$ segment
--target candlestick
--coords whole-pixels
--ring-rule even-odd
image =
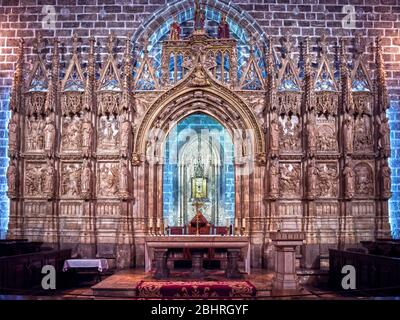
[[[246,220],[244,217],[242,220],[242,229],[246,229]]]

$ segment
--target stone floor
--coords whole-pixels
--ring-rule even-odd
[[[70,289],[52,291],[45,294],[41,291],[32,290],[29,292],[5,295],[7,294],[0,295],[0,300],[42,300],[83,299],[88,300],[119,299],[136,299],[136,287],[139,282],[143,280],[154,280],[151,273],[146,273],[141,269],[131,269],[127,270],[122,270],[110,276],[103,277],[101,282],[91,281],[80,283],[75,287]],[[271,286],[273,274],[264,270],[253,270],[250,275],[245,275],[243,279],[250,282],[256,287],[257,291],[256,299],[264,300],[315,300],[370,299],[386,299],[395,300],[399,299],[399,295],[387,296],[380,293],[370,294],[366,293],[358,296],[338,293],[306,285],[298,293],[288,292],[272,293]],[[205,276],[203,280],[226,280],[222,271],[212,271]],[[179,274],[172,273],[171,279],[176,280],[188,280],[181,271]]]

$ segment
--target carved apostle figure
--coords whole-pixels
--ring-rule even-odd
[[[51,120],[50,116],[46,116],[46,123],[44,129],[43,128],[44,134],[44,149],[47,153],[49,157],[53,155],[53,150],[55,139],[55,127],[52,120]]]
[[[127,197],[128,193],[128,169],[126,161],[122,160],[120,161],[119,176],[119,190],[120,196],[124,198]]]
[[[16,192],[17,171],[14,161],[13,161],[11,162],[10,162],[8,167],[7,170],[7,179],[8,191],[7,193],[9,197],[11,197],[15,196]]]
[[[173,22],[170,27],[170,34],[169,39],[175,41],[180,40],[180,36],[181,28],[176,18],[175,18]]]
[[[269,172],[270,176],[270,193],[271,197],[276,197],[279,193],[279,180],[280,176],[279,169],[279,164],[277,159],[271,161]]]
[[[82,196],[86,199],[86,198],[90,197],[91,191],[91,178],[92,174],[89,162],[86,160],[84,160],[83,164],[83,168],[81,172],[81,192]]]
[[[317,180],[318,170],[315,165],[314,161],[311,161],[307,169],[307,187],[308,197],[310,198],[314,198],[317,185]]]
[[[349,162],[346,162],[343,172],[345,187],[345,198],[350,199],[354,196],[355,189],[354,178],[354,172]]]
[[[274,119],[271,121],[270,132],[270,149],[274,156],[279,150],[279,135],[280,129],[279,131],[279,126],[276,119]]]
[[[380,121],[379,135],[380,133],[379,146],[382,151],[385,157],[390,157],[390,129],[388,119],[385,115],[382,120],[381,122],[379,119],[378,124]]]
[[[194,22],[194,29],[197,30],[202,30],[204,29],[205,19],[205,13],[200,4],[198,0],[195,0]]]
[[[316,137],[316,133],[315,120],[314,116],[310,116],[308,119],[306,127],[307,127],[307,144],[309,153],[312,155],[315,153],[316,149],[316,143],[317,145]]]
[[[353,123],[350,117],[350,116],[345,118],[343,126],[343,133],[344,149],[345,153],[351,153],[353,150]]]
[[[17,117],[18,117],[16,113],[14,113],[8,125],[9,145],[9,151],[13,156],[18,149],[18,121]]]
[[[121,116],[120,133],[120,152],[121,156],[126,157],[128,152],[129,143],[130,137],[132,131],[132,127],[130,122],[127,117],[125,114]]]
[[[391,194],[391,170],[387,163],[385,161],[385,163],[381,169],[381,177],[382,183],[381,181],[382,188],[381,193],[382,191],[382,196],[385,198],[390,198]]]
[[[84,118],[84,120],[82,126],[82,150],[85,157],[87,157],[90,155],[91,147],[92,135],[93,131],[92,126],[90,119],[90,115],[91,114],[87,113]]]
[[[230,35],[229,26],[226,20],[226,15],[223,14],[221,18],[221,20],[218,29],[218,38],[221,39],[226,39],[230,38]]]
[[[49,159],[47,159],[46,167],[43,171],[43,176],[44,174],[43,181],[44,181],[43,190],[44,192],[47,196],[49,198],[53,197],[54,193],[54,186],[55,170],[53,164],[53,162]]]

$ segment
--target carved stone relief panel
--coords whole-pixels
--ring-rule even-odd
[[[34,201],[24,202],[24,213],[26,217],[38,217],[45,216],[47,212],[47,202],[37,201],[38,200]]]
[[[283,117],[279,117],[279,128],[280,136],[279,143],[280,151],[294,153],[292,152],[297,152],[301,151],[301,137],[302,133],[301,124],[299,118],[295,116],[290,117],[286,115]]]
[[[61,196],[65,198],[81,198],[81,163],[62,163],[61,168],[62,175],[61,178]]]
[[[98,174],[97,181],[97,196],[104,198],[114,198],[118,196],[119,176],[119,163],[115,162],[116,163],[107,163],[101,162],[103,163],[98,163],[98,167],[97,174]]]
[[[336,128],[336,124],[335,119],[331,116],[327,117],[323,116],[319,116],[317,119],[317,151],[322,152],[336,152],[338,149],[338,142]]]
[[[47,163],[32,162],[26,163],[26,169],[24,189],[24,193],[26,197],[31,197],[44,198],[45,190],[48,190],[48,185],[46,185]]]
[[[301,194],[301,182],[300,184],[301,176],[301,165],[298,163],[280,163],[280,179],[279,183],[280,191],[281,196],[286,197],[299,197]]]
[[[40,118],[41,117],[36,118],[33,116],[26,118],[26,123],[25,146],[25,150],[28,152],[40,152],[44,151],[44,132],[43,130],[46,124],[44,119]]]
[[[354,150],[357,152],[364,152],[373,150],[373,130],[372,119],[370,116],[363,114],[365,115],[357,116],[354,122]]]
[[[119,203],[106,202],[102,202],[97,204],[97,216],[100,217],[118,217],[120,214],[120,207]]]
[[[99,154],[104,153],[119,153],[119,123],[118,118],[114,115],[110,116],[103,116],[99,118],[98,129],[98,144],[97,148]]]
[[[317,175],[318,179],[316,193],[317,197],[324,198],[328,198],[337,197],[339,193],[339,188],[338,163],[331,163],[318,163],[317,166],[318,173]]]
[[[366,197],[374,195],[374,177],[373,170],[370,164],[366,162],[360,162],[354,166],[355,180],[355,192],[356,196],[361,197]]]
[[[80,152],[82,147],[82,135],[81,133],[82,121],[80,117],[75,115],[71,117],[69,116],[62,118],[62,134],[61,132],[62,137],[61,144],[62,152],[72,153],[75,152]]]

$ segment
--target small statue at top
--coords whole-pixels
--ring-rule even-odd
[[[205,13],[200,4],[198,0],[195,0],[194,22],[194,27],[195,31],[204,29],[205,21]]]
[[[226,39],[230,38],[230,33],[229,26],[226,20],[226,16],[224,13],[221,18],[221,20],[218,29],[218,38],[221,39]]]
[[[171,40],[175,41],[180,40],[180,36],[181,28],[178,22],[177,23],[177,19],[175,16],[173,23],[171,24],[170,31],[170,40]]]

